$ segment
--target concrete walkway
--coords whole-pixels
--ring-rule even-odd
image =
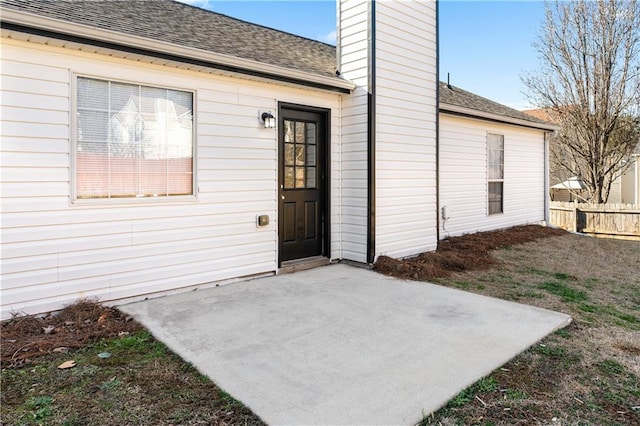
[[[339,264],[296,273],[253,280],[120,306],[122,310],[137,318],[161,341],[270,424],[306,425],[311,424],[414,424],[443,405],[459,392],[558,328],[566,326],[572,320],[567,315],[425,283],[397,280],[365,269]]]

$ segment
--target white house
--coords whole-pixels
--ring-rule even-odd
[[[628,161],[630,164],[623,174],[613,182],[608,202],[611,203],[619,203],[640,205],[640,142],[634,151]]]
[[[14,312],[34,313],[57,309],[81,297],[96,297],[103,301],[141,298],[273,273],[301,262],[351,261],[371,264],[381,254],[404,257],[435,249],[440,237],[545,220],[546,156],[545,132],[553,127],[456,88],[437,87],[437,2],[338,0],[338,48],[168,0],[109,2],[2,0],[1,90],[2,124],[2,319]]]

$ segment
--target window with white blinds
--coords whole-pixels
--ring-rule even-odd
[[[488,215],[503,213],[504,177],[504,136],[495,134],[487,134],[487,148],[488,202]]]
[[[76,199],[135,198],[193,195],[193,93],[184,91],[88,78],[77,77],[76,155],[75,168]]]

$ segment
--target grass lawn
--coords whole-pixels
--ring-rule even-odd
[[[442,285],[568,313],[574,318],[573,324],[548,337],[457,396],[444,408],[424,418],[422,424],[460,425],[567,424],[640,424],[640,242],[598,239],[566,234],[523,244],[509,243],[491,251],[492,260],[478,260],[475,269],[453,273],[432,280]],[[137,324],[117,311],[89,305],[49,317],[13,319],[2,324],[1,424],[26,425],[224,424],[262,424],[261,420],[249,410],[172,353]],[[397,275],[406,270],[421,277],[420,268],[428,268],[423,258],[389,266]],[[59,369],[59,365],[68,360],[76,361],[75,368]],[[471,245],[468,241],[457,251],[468,254]],[[454,270],[463,269],[450,262]]]
[[[566,235],[501,249],[492,253],[497,262],[491,269],[457,273],[433,281],[443,285],[570,314],[575,322],[549,336],[453,399],[447,406],[425,419],[421,424],[456,425],[518,425],[550,424],[561,425],[640,425],[640,242],[602,239],[571,235]]]
[[[170,352],[146,331],[140,331],[126,337],[104,340],[66,354],[53,354],[40,358],[32,364],[19,369],[2,369],[2,423],[9,425],[115,425],[206,424],[263,424],[258,418],[240,403],[221,390],[192,367]],[[65,370],[58,369],[57,365],[72,358],[76,363],[76,367]],[[110,359],[100,359],[97,354],[110,352]]]

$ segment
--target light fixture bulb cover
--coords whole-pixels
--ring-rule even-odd
[[[275,118],[272,113],[268,112],[263,112],[265,113],[262,113],[261,117],[264,123],[264,127],[267,128],[275,128],[276,124],[276,122]]]

